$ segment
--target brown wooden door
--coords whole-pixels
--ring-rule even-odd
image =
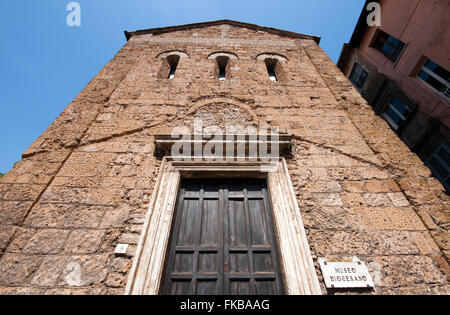
[[[264,180],[196,180],[182,180],[176,212],[162,287],[161,294],[184,295],[268,295],[283,294],[283,289],[278,254],[266,184]]]

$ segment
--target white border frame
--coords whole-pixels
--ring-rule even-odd
[[[275,163],[253,162],[225,162],[221,163],[201,162],[176,162],[166,156],[163,160],[158,178],[154,190],[135,257],[128,278],[125,294],[130,295],[157,295],[160,290],[172,224],[181,177],[223,177],[238,176],[251,178],[256,176],[266,178],[273,213],[275,233],[278,241],[285,291],[289,295],[321,295],[321,290],[307,240],[299,207],[289,174],[286,162],[284,158]]]

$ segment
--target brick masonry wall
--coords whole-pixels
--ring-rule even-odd
[[[317,44],[311,40],[290,38],[224,24],[216,26],[152,35],[134,36],[76,98],[50,127],[33,143],[13,169],[0,179],[0,294],[122,294],[138,241],[160,164],[154,153],[154,134],[170,133],[175,126],[186,125],[191,127],[194,117],[203,117],[207,124],[225,125],[237,121],[243,126],[273,124],[294,135],[293,151],[288,163],[315,263],[319,257],[344,260],[357,256],[368,264],[377,286],[374,294],[449,294],[449,198],[421,161],[400,141],[383,120],[377,116]],[[264,62],[256,59],[256,55],[269,52],[285,55],[289,61],[283,64],[284,81],[274,83],[269,80]],[[170,50],[180,50],[189,54],[190,59],[181,59],[174,80],[157,78],[164,62],[157,55]],[[231,61],[229,79],[219,82],[215,75],[215,61],[206,59],[210,54],[219,51],[234,52],[240,59]],[[119,242],[131,245],[124,257],[114,256],[114,248]],[[322,274],[316,264],[319,279]]]

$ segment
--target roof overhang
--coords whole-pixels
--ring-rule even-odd
[[[259,31],[262,31],[281,36],[295,38],[304,39],[308,39],[313,40],[319,44],[321,39],[320,37],[307,35],[283,30],[246,23],[230,20],[217,20],[217,21],[189,24],[177,26],[172,26],[160,28],[156,28],[141,30],[131,31],[133,32],[124,31],[127,41],[133,36],[138,35],[152,34],[155,35],[171,32],[177,31],[181,31],[196,28],[201,28],[220,25],[226,24],[231,26],[247,28]]]

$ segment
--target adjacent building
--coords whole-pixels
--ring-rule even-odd
[[[373,1],[367,0],[350,42],[345,44],[339,60],[338,66],[372,107],[375,112],[386,120],[392,130],[397,133],[407,146],[421,158],[450,193],[450,144],[449,140],[450,112],[450,28],[449,20],[450,12],[450,3],[445,0],[379,0],[381,8],[381,27],[369,27],[366,20],[369,13],[366,9],[368,4]]]
[[[449,198],[431,172],[374,111],[320,47],[318,37],[228,20],[127,32],[125,45],[35,142],[24,152],[22,160],[0,179],[0,294],[8,294],[380,294],[449,294]],[[330,262],[359,262],[365,263],[376,287],[334,289],[326,284],[320,265]],[[429,55],[430,60],[443,64],[439,56]],[[210,135],[227,134],[225,140]]]

